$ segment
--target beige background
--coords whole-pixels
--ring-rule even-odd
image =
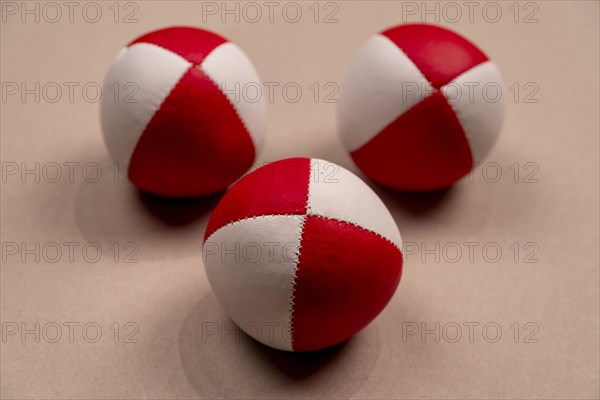
[[[599,398],[599,192],[598,1],[521,3],[516,23],[513,2],[498,2],[503,13],[498,23],[488,22],[494,11],[479,3],[470,22],[466,6],[460,22],[439,21],[472,39],[497,62],[507,82],[508,117],[499,141],[487,161],[501,168],[502,176],[495,184],[493,167],[483,179],[482,168],[444,194],[413,195],[397,193],[372,185],[390,208],[406,242],[422,249],[448,249],[438,260],[422,251],[408,257],[401,285],[390,305],[370,326],[343,346],[317,354],[295,355],[270,351],[243,336],[237,340],[230,334],[202,339],[202,327],[227,320],[208,287],[202,266],[201,237],[215,199],[173,203],[141,196],[128,185],[114,182],[98,122],[98,104],[84,99],[81,89],[87,82],[100,83],[111,60],[124,43],[149,30],[173,24],[202,25],[238,42],[254,62],[264,82],[297,82],[304,91],[300,102],[285,101],[279,89],[269,107],[268,139],[259,163],[297,155],[325,158],[357,171],[336,137],[335,104],[324,102],[326,82],[338,82],[358,46],[372,33],[403,21],[405,2],[338,2],[337,23],[322,23],[324,16],[336,9],[320,4],[319,23],[314,23],[313,2],[300,2],[303,15],[298,23],[285,22],[278,7],[271,23],[266,15],[257,23],[209,16],[203,24],[202,2],[142,1],[121,6],[117,24],[114,20],[114,2],[99,2],[103,15],[96,24],[83,20],[80,2],[71,24],[65,14],[56,24],[3,13],[1,32],[1,81],[34,86],[55,82],[64,87],[63,97],[51,104],[52,91],[36,103],[33,97],[8,96],[1,102],[1,151],[3,172],[1,222],[3,261],[1,271],[1,394],[3,398],[275,398],[279,397],[368,398]],[[65,251],[57,262],[48,262],[54,253],[24,256],[9,254],[8,246],[47,247],[56,241]],[[434,335],[403,337],[403,330],[413,323],[432,329],[439,323],[442,336],[437,344]],[[96,264],[83,259],[81,248],[89,242],[101,245],[102,257]],[[65,166],[61,179],[52,184],[53,164],[77,161],[72,182]],[[480,249],[488,242],[502,249],[502,259],[495,263],[485,260]],[[40,338],[7,334],[23,323],[28,330],[40,324]],[[42,177],[7,175],[13,167],[34,169],[38,162]],[[83,180],[82,169],[89,162],[102,165],[102,179],[93,184],[93,163]],[[87,343],[96,336],[93,327],[84,338],[81,327],[92,322],[103,328],[98,343]],[[502,337],[493,344],[494,328],[483,337],[482,326],[493,322],[502,328]],[[136,263],[123,263],[128,242],[137,244]],[[447,244],[456,242],[464,251],[458,262],[447,262],[454,256]],[[463,336],[453,344],[452,322],[462,326]],[[79,82],[71,103],[64,82]],[[479,242],[472,263],[465,242]],[[78,242],[72,261],[63,242]],[[316,81],[322,90],[316,103],[310,86]],[[470,344],[467,322],[479,322]],[[125,24],[123,18],[134,9],[138,22]],[[525,95],[537,87],[536,103],[525,102]],[[62,325],[62,337],[54,344],[54,324]],[[71,344],[65,323],[77,323]],[[137,325],[136,343],[126,343],[126,337]],[[537,246],[536,263],[523,262]],[[121,249],[116,262],[110,244],[116,242]],[[527,183],[525,175],[536,171],[537,183]],[[119,323],[120,336],[115,344],[114,323]],[[533,11],[538,22],[522,22]],[[515,241],[520,249],[517,260],[511,247]],[[514,335],[515,321],[520,327],[516,344]],[[515,184],[514,162],[520,173]]]

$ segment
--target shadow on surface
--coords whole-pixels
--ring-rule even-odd
[[[137,196],[141,204],[154,217],[169,226],[176,227],[187,225],[193,222],[212,211],[224,193],[215,194],[203,197],[180,199],[172,199],[145,193],[137,190]]]
[[[77,191],[73,211],[76,225],[80,233],[86,241],[108,246],[116,243],[123,245],[134,242],[139,249],[139,260],[171,259],[188,256],[201,251],[202,239],[208,219],[221,194],[211,196],[188,199],[170,199],[144,194],[128,183],[114,181],[112,176],[106,174],[98,182],[81,182]]]
[[[273,349],[259,343],[234,327],[233,323],[226,315],[212,292],[195,304],[185,319],[179,336],[179,351],[183,370],[189,383],[201,397],[218,398],[265,398],[350,397],[360,389],[370,376],[379,356],[381,346],[377,326],[371,326],[344,343],[317,352],[293,353]],[[348,379],[348,371],[352,371],[352,379]]]
[[[282,373],[293,380],[300,380],[309,378],[321,369],[334,362],[346,346],[352,339],[322,350],[310,352],[288,352],[274,349],[262,344],[243,333],[246,338],[244,341],[250,351],[257,357],[261,357]]]
[[[441,207],[451,198],[454,191],[453,187],[433,191],[419,192],[412,192],[395,190],[371,182],[371,186],[386,203],[390,202],[400,208],[403,212],[417,216],[425,216],[430,213]]]

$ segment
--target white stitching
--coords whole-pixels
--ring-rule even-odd
[[[131,154],[135,154],[142,137],[152,122],[160,112],[163,106],[167,101],[173,92],[180,84],[182,79],[194,66],[194,64],[185,58],[178,54],[162,46],[153,43],[145,42],[138,42],[124,48],[126,52],[135,46],[143,44],[152,46],[168,52],[168,53],[182,59],[189,65],[183,73],[178,79],[176,83],[166,92],[162,98],[162,100],[154,109],[149,120],[143,128],[138,138]]]
[[[240,222],[253,219],[271,217],[286,216],[290,216],[305,217],[312,216],[321,218],[340,222],[349,224],[368,232],[370,232],[383,239],[391,244],[397,249],[402,252],[401,248],[395,243],[391,240],[387,238],[379,233],[373,230],[364,227],[354,222],[326,216],[310,212],[309,214],[304,213],[300,214],[296,213],[270,214],[257,215],[246,217],[236,220],[229,222],[214,230],[206,239],[204,243],[208,242],[211,237],[216,233],[222,229],[229,226],[234,224]],[[302,235],[306,218],[302,218],[301,234]],[[298,256],[300,255],[299,253],[300,247],[298,250]]]
[[[217,49],[226,44],[231,42],[224,42],[216,47],[208,54],[204,58],[201,63],[195,65],[194,68],[197,68],[205,74],[206,76],[223,95],[231,106],[251,140],[255,149],[255,154],[259,149],[259,143],[254,143],[254,138],[246,122],[239,113],[238,108],[231,100],[227,94],[222,90],[223,82],[219,83],[215,81],[211,75],[203,68],[204,63],[209,59],[210,55],[214,53]]]
[[[372,233],[377,236],[381,238],[391,244],[401,253],[403,253],[402,252],[399,246],[389,239],[385,237],[379,233],[370,229],[364,227],[358,224],[351,221],[344,220],[336,218],[329,217],[322,215],[314,213],[308,215],[329,220],[331,220],[344,223],[355,226],[356,227],[362,230]]]
[[[303,237],[306,220],[310,212],[310,207],[309,203],[310,195],[311,171],[311,165],[312,159],[309,158],[309,175],[306,195],[305,208],[306,212],[302,221],[301,225],[299,246],[297,252],[297,260],[296,264],[294,268],[294,272],[292,288],[292,292],[290,300],[290,344],[293,351],[294,335],[294,324],[295,302],[296,281],[298,269],[300,263],[300,259],[302,246]]]
[[[267,214],[255,215],[242,218],[229,222],[221,226],[213,231],[204,241],[204,243],[208,242],[211,237],[216,233],[224,228],[232,225],[237,223],[255,219],[268,217],[291,216],[303,217],[307,215],[304,213],[301,214],[297,213],[283,213],[281,214]]]
[[[290,345],[293,351],[294,335],[294,324],[295,302],[296,283],[298,268],[300,261],[301,252],[303,236],[306,219],[306,215],[304,215],[301,222],[300,231],[300,238],[298,248],[296,253],[297,257],[296,263],[294,267],[294,271],[292,285],[292,292],[291,292],[289,308],[290,314],[290,326],[289,330],[290,336]]]

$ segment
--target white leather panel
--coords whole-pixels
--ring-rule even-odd
[[[104,136],[111,158],[122,167],[128,165],[131,157],[141,135],[157,110],[184,74],[193,65],[178,55],[153,44],[143,43],[138,43],[126,48],[122,49],[111,65],[104,82],[100,113],[101,123]]]
[[[262,83],[257,72],[249,59],[243,51],[233,43],[227,42],[217,47],[204,59],[199,68],[212,79],[226,96],[234,107],[249,133],[257,151],[261,148],[266,134],[267,110]]]
[[[388,125],[427,96],[432,93],[433,88],[421,72],[407,56],[389,38],[378,34],[369,39],[358,52],[351,64],[340,88],[340,101],[338,107],[338,121],[341,138],[348,151],[354,151],[364,145]]]
[[[248,218],[228,224],[214,232],[206,241],[203,248],[206,274],[215,293],[228,314],[244,331],[257,340],[270,346],[283,350],[292,351],[290,332],[294,283],[304,216],[277,216],[273,215]]]
[[[311,159],[311,177],[309,185],[309,194],[308,203],[309,215],[317,215],[349,222],[376,233],[394,243],[398,248],[402,250],[402,239],[397,226],[392,216],[384,204],[374,191],[356,175],[342,167],[327,161],[316,159]]]
[[[506,107],[504,98],[507,94],[502,78],[498,69],[492,61],[487,61],[465,72],[446,85],[441,88],[442,92],[455,112],[464,130],[471,149],[474,161],[481,162],[487,155],[493,146],[502,128]]]

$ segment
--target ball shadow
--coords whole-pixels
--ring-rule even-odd
[[[77,228],[86,241],[108,246],[116,244],[123,245],[134,243],[139,250],[139,261],[174,259],[200,252],[203,234],[211,211],[219,200],[220,194],[211,196],[186,199],[169,199],[142,193],[131,184],[113,180],[110,175],[94,182],[84,181],[79,184],[73,210]]]
[[[140,203],[152,216],[161,221],[168,226],[175,227],[180,227],[192,223],[208,213],[214,208],[222,196],[223,192],[202,197],[179,199],[171,199],[150,194],[137,190],[137,196]]]
[[[346,346],[352,339],[343,342],[328,348],[311,352],[288,352],[274,349],[257,342],[243,332],[242,333],[246,338],[245,342],[248,346],[248,349],[255,357],[263,359],[291,380],[297,381],[309,378],[323,368],[332,363],[340,354]]]
[[[346,342],[320,351],[301,353],[286,352],[270,348],[256,341],[241,331],[225,314],[214,294],[210,293],[196,303],[185,319],[179,336],[179,350],[182,367],[189,383],[201,398],[267,398],[350,397],[359,390],[368,379],[379,356],[381,345],[377,328],[372,326]],[[352,371],[353,379],[348,380],[348,371]]]
[[[456,189],[453,187],[432,191],[420,192],[413,192],[396,190],[378,185],[377,191],[379,195],[389,201],[393,201],[406,212],[418,216],[424,216],[434,211],[438,208],[443,206],[451,197]]]
[[[482,185],[474,185],[465,180],[459,182],[448,188],[433,191],[417,192],[401,191],[382,186],[367,180],[370,186],[382,200],[394,218],[402,233],[406,232],[414,239],[422,235],[423,238],[430,238],[433,231],[442,234],[452,227],[452,234],[459,234],[461,229],[466,235],[472,235],[484,229],[498,203],[494,191],[499,188],[487,188]]]
[[[351,159],[340,164],[358,176],[377,194],[392,213],[397,212],[417,218],[425,218],[443,208],[455,198],[460,191],[455,185],[441,189],[425,191],[411,191],[395,189],[378,183],[371,179],[358,169]]]

